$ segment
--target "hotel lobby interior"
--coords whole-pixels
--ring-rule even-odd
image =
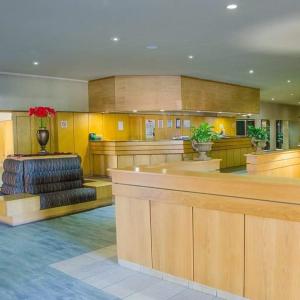
[[[219,300],[300,300],[300,0],[251,0],[148,0],[25,0],[0,0],[0,300]]]

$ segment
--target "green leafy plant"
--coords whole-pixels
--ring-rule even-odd
[[[268,133],[266,129],[267,128],[257,128],[251,125],[252,126],[248,126],[248,136],[255,139],[255,140],[259,140],[266,141],[268,140]]]
[[[212,129],[214,128],[213,126],[208,124],[209,123],[201,123],[198,128],[192,127],[192,133],[191,140],[196,142],[199,143],[206,143],[211,142],[214,140],[215,140],[219,139],[219,135]]]
[[[283,142],[283,133],[278,133],[277,136],[277,142],[282,144]]]

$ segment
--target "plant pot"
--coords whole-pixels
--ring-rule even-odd
[[[252,139],[252,145],[253,145],[255,149],[255,153],[261,153],[263,152],[265,147],[266,147],[266,140],[260,140]]]
[[[42,154],[47,154],[46,147],[47,144],[49,140],[49,131],[45,128],[39,128],[41,129],[37,130],[36,137],[37,135],[37,140],[41,148],[39,153]]]
[[[193,149],[199,153],[199,157],[195,160],[203,161],[210,160],[211,158],[207,156],[207,152],[211,151],[213,143],[211,142],[206,142],[200,143],[193,141],[192,140],[192,145]]]

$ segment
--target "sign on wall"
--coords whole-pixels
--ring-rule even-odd
[[[67,128],[68,126],[68,121],[66,120],[61,120],[60,123],[61,128]]]
[[[146,139],[150,139],[154,137],[155,124],[155,120],[146,119],[145,122],[146,135]]]
[[[118,131],[123,131],[124,129],[124,122],[122,121],[118,121]]]

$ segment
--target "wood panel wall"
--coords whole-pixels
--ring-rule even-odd
[[[50,132],[50,138],[46,149],[50,152],[67,152],[76,153],[81,156],[84,175],[90,175],[90,160],[88,136],[89,132],[100,132],[101,121],[100,116],[95,114],[81,113],[63,112],[59,112],[55,118],[47,120],[47,127]],[[29,117],[25,112],[20,113],[13,113],[14,148],[14,153],[27,154],[37,153],[39,150],[39,146],[36,137],[36,132],[39,126],[39,123],[37,119]],[[63,128],[61,125],[62,120],[67,123],[67,127]]]
[[[0,121],[0,164],[2,164],[6,156],[14,153],[13,133],[13,129],[12,122],[11,120],[7,120],[3,121]]]
[[[162,109],[169,111],[210,111],[219,112],[219,111],[230,112],[259,113],[260,107],[260,90],[255,88],[247,87],[231,84],[181,76],[115,76],[111,77],[95,80],[89,82],[89,110],[92,112],[129,112],[134,110],[138,110],[142,112],[158,111]]]
[[[155,128],[155,140],[170,139],[175,136],[184,135],[190,135],[190,128],[175,128],[176,117],[180,119],[183,126],[183,120],[191,120],[191,126],[198,126],[201,122],[205,121],[215,126],[215,130],[220,131],[220,127],[224,126],[227,135],[235,135],[235,118],[206,118],[198,116],[178,115],[180,116],[168,115],[109,114],[87,113],[58,112],[56,118],[47,120],[47,127],[50,132],[50,139],[47,148],[48,151],[53,152],[55,151],[77,153],[82,157],[83,161],[84,172],[86,175],[91,173],[91,163],[89,155],[88,133],[94,132],[102,136],[103,140],[141,140],[145,139],[145,119],[152,119],[156,121],[156,126],[158,120],[163,120],[164,128]],[[15,153],[29,154],[39,152],[39,147],[36,138],[36,132],[39,126],[39,120],[29,117],[26,112],[13,113],[14,149]],[[173,120],[173,128],[167,128],[167,120]],[[124,130],[118,130],[118,124],[119,120],[123,122]],[[61,125],[62,120],[67,122],[67,127],[63,128]]]
[[[259,113],[260,107],[260,90],[255,88],[247,87],[236,85],[188,77],[181,77],[182,99],[182,110],[193,110],[225,112]]]

